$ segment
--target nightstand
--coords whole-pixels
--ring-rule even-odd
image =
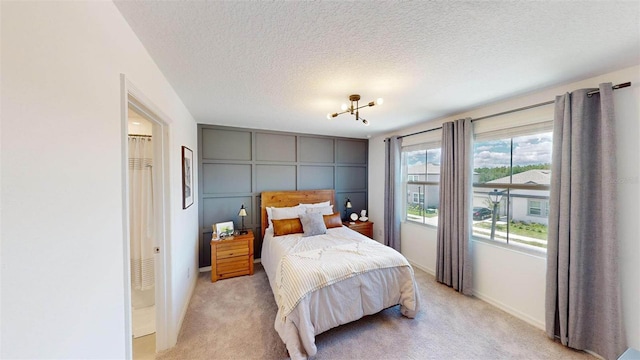
[[[233,238],[221,240],[213,240],[210,242],[211,246],[211,281],[215,282],[218,280],[245,275],[253,275],[254,271],[254,259],[253,248],[254,236],[252,230],[248,230],[247,234],[234,236]]]
[[[343,222],[343,225],[368,237],[372,239],[373,239],[373,225],[374,223],[369,221],[363,222],[359,220],[358,220],[354,222]]]

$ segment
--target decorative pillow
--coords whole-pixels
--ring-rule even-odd
[[[306,208],[305,212],[308,214],[311,213],[319,213],[322,215],[329,215],[333,213],[333,207],[332,205],[330,206],[314,207]]]
[[[274,236],[280,236],[290,234],[299,233],[303,233],[303,229],[302,224],[299,218],[294,218],[290,219],[283,219],[279,220],[275,219],[273,221],[273,226]]]
[[[323,217],[320,213],[310,213],[306,214],[301,214],[300,219],[303,229],[303,237],[306,237],[318,235],[325,234],[327,229],[324,222]]]
[[[342,226],[342,221],[339,213],[333,213],[335,214],[327,215],[323,215],[323,219],[326,227],[327,229],[331,228],[340,227]]]
[[[273,227],[272,220],[290,219],[294,218],[298,218],[301,213],[304,213],[305,208],[298,206],[292,207],[270,207],[272,208],[267,207],[267,213],[269,225],[270,229]]]
[[[313,207],[318,207],[331,206],[330,201],[324,201],[326,202],[315,203],[309,204],[305,204],[301,203],[298,205],[304,207],[308,208]]]

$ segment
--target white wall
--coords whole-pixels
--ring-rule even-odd
[[[617,153],[618,175],[618,235],[620,247],[620,261],[623,307],[628,343],[631,347],[640,348],[640,263],[640,242],[638,238],[638,215],[640,211],[639,173],[640,161],[640,66],[629,68],[577,82],[540,91],[413,127],[397,131],[398,135],[407,134],[440,126],[442,122],[467,117],[475,118],[541,102],[552,100],[558,95],[581,88],[596,87],[602,82],[611,82],[615,84],[631,81],[633,87],[614,91],[617,122],[618,149]],[[474,268],[474,292],[477,297],[494,304],[540,328],[544,328],[544,305],[546,258],[519,252],[484,242],[474,241],[472,245]],[[402,253],[419,268],[435,273],[436,229],[407,222],[401,225]],[[369,154],[369,201],[371,212],[370,219],[376,223],[376,239],[382,242],[383,213],[373,209],[383,209],[384,173],[384,138],[393,134],[371,138]],[[537,116],[552,116],[553,106],[536,109]],[[419,136],[404,138],[412,143],[419,142]]]
[[[196,123],[114,5],[110,2],[1,2],[2,56],[1,208],[1,231],[2,277],[0,358],[100,358],[121,359],[125,357],[125,283],[123,259],[123,185],[121,97],[120,78],[121,72],[170,119],[170,247],[169,321],[174,325],[169,336],[174,340],[196,278],[198,229],[197,204],[182,211],[180,188],[180,145],[187,145],[197,154]]]

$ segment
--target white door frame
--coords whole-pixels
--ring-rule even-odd
[[[125,311],[124,315],[125,331],[125,359],[132,359],[132,331],[130,261],[129,213],[128,164],[128,107],[131,105],[153,123],[154,164],[152,177],[156,184],[156,188],[160,190],[154,200],[154,210],[156,222],[157,245],[161,251],[155,255],[155,294],[156,316],[156,352],[169,348],[171,328],[169,323],[170,315],[170,278],[169,274],[170,254],[170,210],[169,201],[170,197],[169,184],[170,175],[169,158],[169,125],[171,121],[127,79],[125,75],[121,73],[121,111],[122,147],[123,229],[124,249],[123,254]]]

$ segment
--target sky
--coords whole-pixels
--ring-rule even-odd
[[[516,137],[513,138],[513,165],[551,164],[552,150],[552,132]],[[510,156],[511,138],[506,139],[483,141],[477,141],[474,145],[474,168],[509,166],[510,160]]]
[[[552,150],[552,132],[516,137],[513,138],[513,165],[551,164]],[[474,168],[509,166],[510,162],[511,142],[511,138],[483,141],[476,141],[474,144]],[[407,160],[409,165],[416,165],[425,161],[424,150],[418,150],[410,153]],[[428,149],[426,156],[426,163],[440,164],[441,159],[441,153],[440,149]]]

